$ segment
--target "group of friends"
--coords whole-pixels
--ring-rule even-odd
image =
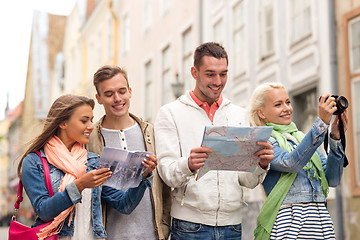
[[[342,114],[332,117],[336,109],[335,98],[327,94],[321,96],[318,106],[318,116],[307,134],[301,133],[292,120],[293,110],[290,99],[283,85],[279,83],[263,83],[253,91],[248,110],[237,106],[223,96],[222,91],[226,85],[228,72],[228,54],[219,43],[208,42],[202,44],[195,49],[191,74],[196,82],[195,87],[174,101],[161,107],[153,125],[130,113],[129,109],[132,93],[126,73],[121,67],[107,65],[98,69],[94,75],[93,82],[96,89],[96,101],[104,107],[105,115],[93,125],[93,112],[95,101],[87,97],[67,94],[59,97],[50,108],[41,134],[33,139],[18,165],[18,172],[37,217],[34,226],[53,221],[38,234],[40,240],[57,233],[59,240],[124,239],[182,239],[186,240],[199,239],[241,239],[242,233],[241,223],[247,216],[242,216],[243,198],[243,188],[254,188],[261,183],[267,198],[258,216],[254,239],[335,239],[334,226],[326,206],[328,187],[334,187],[340,184],[345,153],[340,141],[339,118],[343,120],[345,132],[348,123],[346,109]],[[254,172],[226,171],[210,171],[196,182],[195,177],[199,168],[203,166],[212,149],[200,146],[205,125],[224,126],[272,126],[273,130],[269,141],[256,143],[263,148],[254,154],[259,158],[259,163]],[[102,184],[113,174],[107,168],[97,169],[100,154],[105,146],[133,151],[145,151],[155,153],[146,157],[142,163],[146,168],[142,181],[136,188],[118,190]],[[41,159],[34,151],[40,151],[41,155],[48,162],[54,195],[50,197],[44,181],[44,172]],[[318,149],[323,142],[329,128],[330,133],[329,142],[329,153],[326,158]]]

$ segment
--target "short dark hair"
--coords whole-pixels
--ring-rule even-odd
[[[129,89],[129,84],[127,74],[127,72],[123,69],[117,66],[111,65],[104,65],[95,72],[93,79],[93,83],[96,89],[98,95],[100,95],[99,89],[98,88],[98,84],[113,77],[118,74],[122,74],[126,80],[128,89]]]
[[[198,70],[202,62],[202,58],[205,56],[209,56],[214,57],[218,59],[223,58],[225,58],[228,65],[228,56],[226,51],[223,46],[222,46],[218,43],[212,42],[208,42],[202,44],[195,49],[194,56],[194,65]]]

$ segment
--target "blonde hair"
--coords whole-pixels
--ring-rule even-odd
[[[252,126],[263,126],[265,125],[265,121],[258,115],[257,111],[265,107],[265,96],[268,91],[274,89],[284,89],[284,85],[278,82],[267,82],[269,83],[264,83],[256,87],[250,99],[249,116],[250,114],[250,122]]]

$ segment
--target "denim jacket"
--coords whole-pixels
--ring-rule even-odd
[[[288,139],[294,150],[289,152],[280,148],[278,143],[275,139],[271,137],[270,140],[274,148],[274,158],[270,164],[270,169],[262,185],[263,186],[267,197],[279,179],[282,172],[298,173],[289,191],[282,204],[313,202],[325,202],[326,200],[322,190],[320,178],[317,181],[313,176],[313,169],[310,169],[310,174],[303,169],[314,153],[317,152],[321,160],[323,169],[324,170],[329,187],[336,187],[340,182],[343,170],[344,152],[340,142],[329,138],[330,150],[329,154],[327,158],[317,149],[323,143],[326,131],[329,126],[324,123],[321,119],[317,118],[309,132],[305,135],[304,139],[297,145],[294,141]]]
[[[68,184],[63,192],[57,192],[62,178],[66,174],[49,163],[49,168],[54,196],[50,198],[45,184],[44,177],[43,166],[41,160],[36,153],[30,153],[23,159],[21,176],[24,188],[38,217],[33,227],[43,224],[52,220],[64,210],[81,201],[82,197],[74,182]],[[130,214],[136,207],[141,200],[147,187],[151,187],[150,178],[142,180],[138,187],[129,189],[126,192],[106,186],[101,186],[92,189],[92,213],[93,233],[95,238],[106,238],[106,233],[102,222],[101,199],[105,201],[111,206],[124,214]],[[74,228],[74,218],[75,214],[73,214],[73,219],[68,227],[69,215],[67,218],[58,236],[73,236]],[[98,155],[88,152],[87,159],[87,171],[95,169],[98,163]],[[45,152],[41,149],[41,156],[46,159]]]

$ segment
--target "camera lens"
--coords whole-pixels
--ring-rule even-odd
[[[348,102],[346,98],[343,96],[332,95],[335,99],[337,110],[332,114],[336,115],[339,115],[343,113],[348,106]]]
[[[347,109],[348,105],[348,102],[346,98],[342,96],[339,96],[336,103],[337,103],[337,107],[343,110]]]

